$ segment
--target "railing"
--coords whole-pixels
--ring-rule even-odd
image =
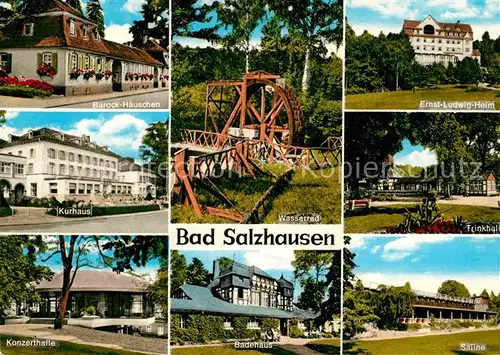
[[[220,133],[197,130],[191,130],[185,129],[182,133],[182,138],[184,143],[198,146],[221,149],[225,147],[232,147],[237,145],[242,140],[228,135],[224,136]]]

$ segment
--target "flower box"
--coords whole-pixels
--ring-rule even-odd
[[[75,68],[69,73],[70,77],[70,79],[76,80],[79,77],[84,74],[84,70],[79,68]]]
[[[95,70],[91,69],[87,69],[84,73],[83,75],[85,80],[89,80],[91,78],[95,76]]]
[[[46,64],[42,64],[37,67],[37,73],[40,77],[47,76],[51,78],[53,78],[56,74],[56,70],[51,66]]]

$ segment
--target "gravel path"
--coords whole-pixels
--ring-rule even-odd
[[[125,349],[138,351],[151,352],[161,354],[167,354],[168,344],[167,339],[149,338],[101,331],[87,328],[74,326],[66,326],[61,330],[56,333],[63,335],[73,336],[85,342],[105,344],[116,344]]]

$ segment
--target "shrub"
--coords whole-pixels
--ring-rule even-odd
[[[450,326],[452,328],[461,328],[461,326],[460,322],[456,321],[455,321],[451,323]]]
[[[31,79],[21,80],[17,77],[9,77],[7,78],[0,78],[0,84],[3,86],[26,87],[37,89],[45,91],[53,92],[53,87],[49,84],[43,81],[39,80]]]
[[[408,324],[408,331],[417,331],[421,329],[422,329],[422,324],[420,323],[410,323],[412,324]]]
[[[25,98],[44,97],[48,97],[52,95],[51,91],[42,90],[38,89],[34,89],[29,87],[17,86],[8,86],[2,85],[4,86],[0,86],[0,95],[19,97]]]
[[[85,315],[93,316],[97,314],[96,308],[92,306],[90,306],[85,309]]]

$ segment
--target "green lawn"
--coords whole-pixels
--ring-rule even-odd
[[[322,354],[326,354],[330,355],[333,354],[335,355],[340,354],[340,340],[338,339],[323,339],[314,341],[311,342],[306,344],[307,347],[318,352]]]
[[[398,204],[371,208],[371,213],[366,215],[352,216],[345,215],[345,233],[364,233],[384,231],[387,228],[396,226],[402,222],[405,209],[414,207],[417,204],[411,205]],[[445,219],[451,219],[457,216],[462,216],[465,220],[478,222],[500,221],[500,210],[490,207],[442,204],[437,204]]]
[[[11,336],[2,334],[0,337],[0,354],[7,355],[41,355],[64,354],[73,355],[82,354],[111,355],[139,355],[144,353],[112,349],[101,347],[92,346],[77,344],[66,342],[59,342],[59,346],[54,348],[50,347],[41,348],[27,347],[22,348],[14,347],[6,347],[6,343],[7,339],[18,340],[26,340],[30,338],[23,338],[25,337]],[[167,348],[165,352],[167,354]]]
[[[322,215],[322,223],[333,224],[340,224],[342,211],[341,196],[341,181],[338,168],[308,171],[304,169],[296,169],[289,184],[281,194],[274,198],[271,208],[263,223],[279,223],[279,214],[288,213],[316,213]],[[252,209],[257,201],[272,184],[274,179],[268,176],[259,176],[255,181],[248,176],[242,177],[224,178],[213,180],[217,187],[237,206],[234,210],[246,216]],[[172,223],[234,223],[231,221],[223,218],[207,215],[202,218],[196,216],[191,206],[177,204],[172,207]],[[199,203],[206,206],[219,207],[224,208],[217,199],[202,189],[197,189]],[[286,171],[286,165],[271,164],[266,167],[277,175]]]
[[[236,349],[232,346],[206,346],[202,347],[193,347],[172,349],[172,355],[201,355],[199,354],[208,355],[260,355],[264,354],[279,355],[296,355],[295,353],[283,349],[278,347],[274,347],[271,349],[260,349],[248,350]]]
[[[452,85],[441,86],[435,89],[418,89],[414,95],[411,90],[407,91],[387,92],[379,92],[351,95],[346,95],[346,108],[349,109],[419,109],[420,101],[425,100],[454,101],[496,101],[496,109],[500,109],[500,92],[495,90],[481,89],[478,91],[467,92],[465,88],[458,88]]]
[[[500,330],[493,330],[489,331],[482,331],[453,334],[416,337],[398,339],[365,341],[361,341],[354,343],[345,343],[343,347],[343,353],[346,355],[441,355],[496,355],[500,354]],[[460,344],[486,344],[487,348],[486,351],[461,351]]]

